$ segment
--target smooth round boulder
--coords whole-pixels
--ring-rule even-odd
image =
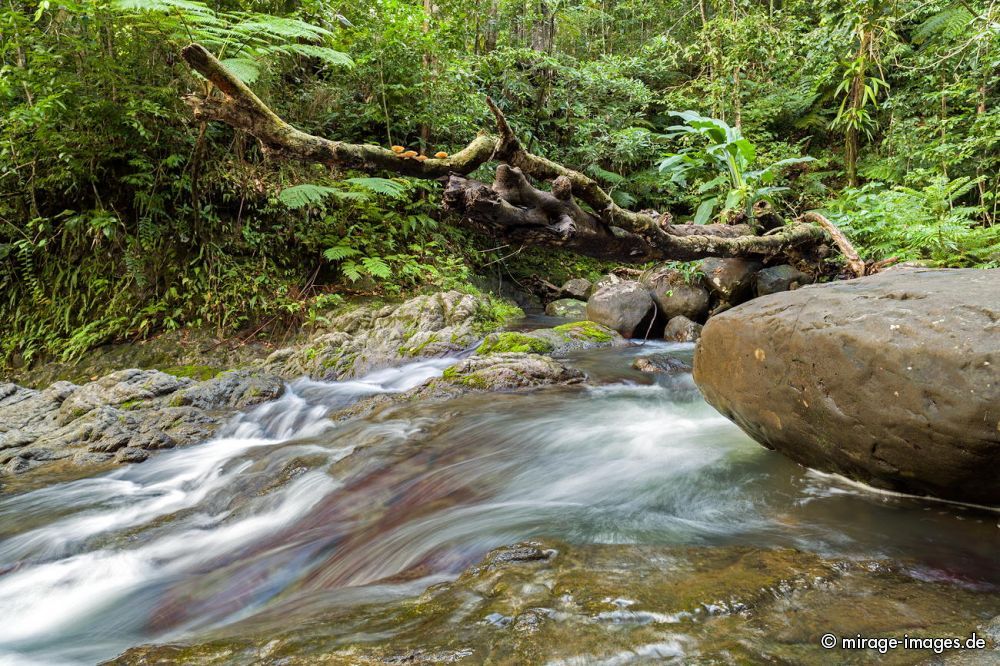
[[[939,270],[917,269],[825,284],[761,297],[716,316],[704,327],[694,360],[694,378],[706,400],[764,446],[777,450],[804,466],[844,475],[880,488],[990,506],[1000,504],[1000,270]]]
[[[560,289],[560,299],[575,299],[581,301],[586,301],[592,288],[591,282],[584,278],[574,278],[565,282]]]
[[[775,293],[792,290],[813,282],[813,278],[807,274],[787,264],[765,268],[757,272],[755,278],[755,292],[758,297]]]
[[[587,304],[587,320],[607,326],[627,338],[645,335],[653,317],[653,301],[647,289],[636,281],[623,281],[602,287],[592,295]]]
[[[667,324],[663,336],[665,340],[673,342],[696,342],[700,337],[703,326],[683,316],[677,316],[670,319]]]
[[[608,273],[600,278],[592,284],[586,295],[587,300],[597,292],[604,287],[612,285],[620,284],[625,281],[625,280],[612,273]]]
[[[586,319],[586,302],[570,298],[562,298],[551,302],[545,307],[545,314],[551,316],[567,318],[571,318],[575,320],[582,320]]]
[[[701,279],[687,276],[675,269],[661,269],[652,271],[641,280],[647,287],[662,316],[667,319],[682,316],[694,321],[704,321],[709,309],[709,293],[701,283]]]
[[[743,302],[752,296],[755,273],[762,267],[759,262],[735,258],[707,258],[700,263],[700,268],[705,277],[709,290],[716,296],[718,300],[732,305],[736,305]]]

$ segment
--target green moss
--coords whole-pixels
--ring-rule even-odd
[[[609,333],[600,325],[590,321],[580,321],[557,326],[552,329],[560,334],[565,338],[569,340],[577,340],[581,338],[585,338],[597,342],[609,342],[613,340],[613,336]]]
[[[474,316],[474,328],[477,334],[482,335],[497,330],[513,320],[525,317],[522,309],[510,302],[490,295],[488,301],[480,306]]]
[[[177,377],[194,379],[200,381],[208,380],[215,377],[222,372],[219,368],[209,366],[208,365],[182,365],[156,368],[160,371]]]
[[[142,399],[132,399],[124,402],[118,405],[119,409],[126,410],[132,410],[136,409],[145,403],[146,401]]]
[[[487,355],[496,353],[521,352],[544,354],[553,351],[553,345],[544,339],[517,332],[505,332],[488,336],[476,352],[479,355]]]
[[[456,366],[450,366],[444,370],[442,374],[442,378],[449,380],[453,380],[459,377]]]
[[[459,383],[464,386],[474,389],[486,389],[490,388],[489,382],[483,377],[474,373],[461,379]]]
[[[431,344],[438,341],[438,337],[437,333],[432,333],[425,341],[414,347],[400,347],[400,354],[403,356],[410,356],[412,357],[419,356],[426,347]]]

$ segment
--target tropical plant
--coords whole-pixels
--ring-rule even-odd
[[[960,200],[978,187],[980,179],[962,177],[951,180],[938,175],[922,187],[895,186],[889,187],[879,182],[871,182],[860,188],[850,188],[824,206],[828,216],[848,233],[863,254],[875,260],[895,257],[901,260],[925,260],[940,266],[1000,266],[1000,225],[984,225],[981,221],[982,210],[980,206],[961,205]]]
[[[739,213],[752,223],[754,216],[754,204],[762,200],[771,200],[772,196],[789,188],[772,185],[784,168],[813,160],[808,156],[779,160],[762,169],[751,169],[756,159],[756,146],[742,135],[741,131],[716,118],[705,117],[691,110],[670,113],[684,120],[686,124],[667,127],[668,137],[694,136],[697,143],[665,156],[659,165],[660,172],[668,177],[670,182],[682,187],[695,187],[696,194],[702,197],[694,216],[695,224],[703,224],[712,219],[721,201],[721,213]]]
[[[246,83],[253,83],[260,76],[262,68],[270,59],[291,56],[312,58],[333,66],[350,67],[354,63],[347,54],[324,45],[333,34],[326,28],[294,18],[247,11],[221,11],[196,0],[113,0],[110,7],[117,12],[149,14],[148,21],[137,25],[155,30],[178,42],[197,42],[214,51],[229,70]]]

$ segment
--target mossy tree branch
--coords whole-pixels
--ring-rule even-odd
[[[303,132],[280,118],[214,56],[199,44],[191,44],[182,50],[183,59],[222,94],[192,95],[185,97],[197,120],[222,122],[255,136],[270,154],[279,157],[367,171],[382,170],[413,177],[446,179],[445,206],[460,215],[467,224],[514,241],[564,248],[594,257],[634,263],[656,260],[690,260],[712,256],[774,256],[803,245],[816,245],[829,238],[823,230],[811,224],[796,224],[759,237],[746,225],[673,225],[669,213],[656,217],[623,209],[592,178],[543,157],[524,150],[503,113],[491,99],[485,100],[496,120],[498,135],[480,134],[458,153],[441,159],[405,157],[381,146],[334,141]],[[490,161],[500,161],[492,186],[463,177]],[[551,193],[537,188],[529,183],[526,177],[553,183]],[[581,201],[591,210],[587,211],[575,202]]]

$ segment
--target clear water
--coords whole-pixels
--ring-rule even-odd
[[[405,390],[441,373],[454,359],[423,361],[342,383],[294,382],[284,397],[236,417],[215,439],[95,478],[73,481],[0,500],[0,664],[84,664],[109,658],[134,645],[193,637],[238,622],[287,626],[329,604],[358,603],[393,595],[410,595],[471,565],[492,547],[545,535],[575,542],[792,546],[829,555],[901,559],[917,578],[980,588],[1000,587],[998,514],[953,505],[883,495],[804,470],[754,443],[700,399],[689,375],[649,377],[628,368],[634,356],[665,352],[690,360],[691,347],[650,343],[640,347],[589,352],[573,360],[590,377],[586,386],[551,388],[529,393],[467,395],[457,399],[404,404],[337,425],[326,414],[363,396]]]

